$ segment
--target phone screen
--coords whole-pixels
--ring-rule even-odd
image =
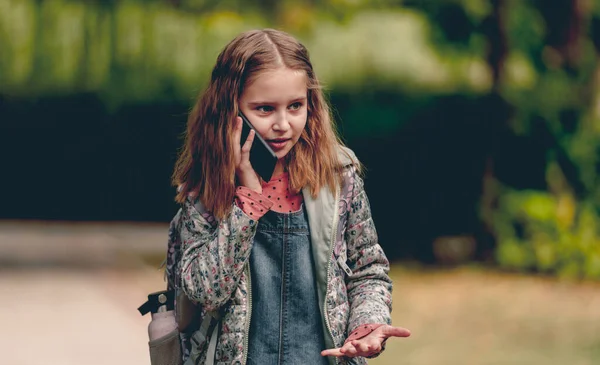
[[[266,182],[270,181],[276,164],[278,159],[275,153],[267,143],[255,129],[255,135],[250,152],[250,162],[253,168],[264,181]],[[237,114],[242,118],[243,122],[241,141],[240,140],[242,146],[248,137],[250,130],[254,128],[244,114],[241,111]]]

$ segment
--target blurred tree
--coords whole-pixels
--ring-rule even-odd
[[[1,200],[4,217],[61,217],[67,219],[168,219],[174,208],[168,178],[189,103],[206,82],[216,55],[234,35],[249,28],[276,27],[297,35],[309,48],[316,68],[328,91],[345,138],[367,164],[367,181],[381,238],[392,258],[409,257],[435,263],[436,252],[446,258],[452,251],[487,259],[495,248],[499,262],[508,267],[574,273],[590,273],[597,253],[591,246],[599,241],[597,218],[600,213],[600,147],[599,109],[593,106],[600,103],[600,2],[587,0],[527,1],[485,0],[420,1],[416,0],[311,0],[253,1],[229,0],[130,0],[126,1],[0,0],[0,146],[4,156],[20,155],[6,164],[18,179],[4,179],[4,191],[35,191],[39,184],[28,165],[44,176],[44,186],[55,193],[35,197],[39,210],[26,210],[18,193]],[[89,190],[97,191],[93,199],[99,211],[81,208],[78,199],[63,201],[62,196],[82,196]],[[398,171],[392,171],[385,157],[392,152]],[[476,200],[481,199],[482,216],[476,216]],[[74,187],[68,182],[85,180],[87,185]],[[128,210],[123,201],[142,208]],[[472,251],[473,234],[477,239],[476,251]],[[150,204],[146,196],[161,196]],[[463,243],[468,250],[456,250]],[[404,227],[399,239],[398,226]]]
[[[500,87],[504,63],[507,53],[507,40],[505,20],[505,0],[491,0],[492,10],[489,16],[483,21],[482,30],[487,39],[488,49],[487,59],[492,71],[493,81],[492,92],[498,93]]]
[[[575,0],[563,0],[553,3],[534,1],[529,10],[511,6],[512,19],[527,15],[529,19],[535,19],[534,9],[543,23],[544,32],[528,32],[524,22],[511,28],[511,40],[517,47],[512,49],[507,68],[513,73],[517,70],[517,52],[528,55],[533,68],[535,83],[519,85],[515,73],[507,76],[501,88],[502,95],[509,100],[517,112],[510,123],[513,131],[530,140],[529,147],[522,152],[542,151],[545,155],[541,165],[545,170],[547,189],[535,191],[516,190],[517,185],[501,179],[505,185],[496,190],[498,201],[497,209],[488,209],[484,215],[492,225],[494,234],[499,244],[497,257],[501,265],[524,270],[537,270],[572,277],[600,277],[600,256],[599,233],[597,221],[598,206],[593,197],[597,194],[596,173],[592,166],[599,157],[594,147],[599,143],[597,128],[592,127],[599,119],[594,107],[597,100],[598,79],[592,76],[598,71],[598,56],[586,31],[593,15],[590,2]],[[521,171],[512,166],[512,171]]]

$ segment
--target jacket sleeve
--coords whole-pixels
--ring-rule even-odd
[[[378,243],[378,239],[363,181],[354,170],[353,175],[354,181],[350,203],[347,226],[345,237],[347,243],[348,257],[348,264],[352,272],[347,281],[348,296],[350,304],[350,317],[348,327],[348,333],[352,332],[360,326],[367,324],[391,324],[392,282],[389,276],[389,262],[382,248]]]
[[[216,221],[210,213],[203,211],[202,205],[197,201],[186,200],[182,208],[179,225],[182,253],[180,269],[181,279],[181,287],[191,301],[201,304],[208,311],[217,310],[230,299],[236,289],[250,254],[251,248],[257,225],[257,221],[246,215],[236,204],[232,202],[232,211],[222,221]]]

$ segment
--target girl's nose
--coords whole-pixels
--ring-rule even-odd
[[[290,125],[288,121],[288,117],[286,113],[280,113],[282,114],[278,115],[276,120],[273,126],[273,129],[277,131],[287,131],[290,127]]]

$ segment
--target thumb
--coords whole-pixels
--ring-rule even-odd
[[[409,337],[411,334],[410,330],[400,327],[395,327],[391,326],[387,325],[389,326],[384,326],[382,329],[382,334],[385,338],[392,337]]]

